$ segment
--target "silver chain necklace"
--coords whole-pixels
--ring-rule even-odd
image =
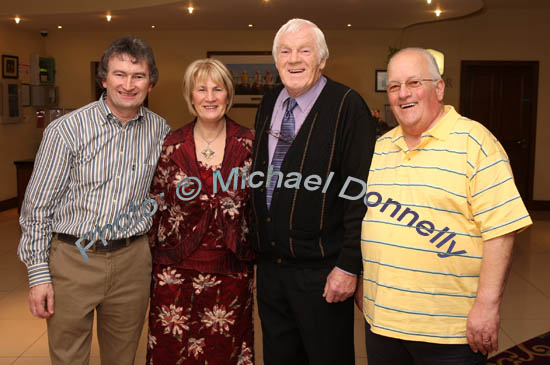
[[[198,136],[205,142],[208,143],[206,147],[200,151],[201,155],[207,160],[211,160],[216,154],[216,152],[210,148],[210,144],[214,142],[221,134],[225,129],[225,122],[224,125],[215,137],[210,141],[206,140],[207,139],[202,136],[202,132],[199,130]],[[194,128],[198,129],[196,126]]]

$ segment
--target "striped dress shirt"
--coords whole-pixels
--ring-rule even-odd
[[[140,108],[135,118],[123,124],[118,119],[109,109],[103,97],[54,121],[45,129],[43,138],[35,160],[35,167],[26,192],[19,221],[22,229],[22,234],[18,250],[19,257],[27,265],[30,286],[52,282],[48,265],[50,244],[53,233],[63,233],[79,237],[112,223],[122,215],[129,214],[134,206],[140,206],[148,197],[149,189],[164,139],[170,130],[164,119],[144,107]],[[142,215],[141,219],[122,224],[124,229],[106,230],[104,238],[108,240],[124,238],[146,233],[152,225],[150,217]]]

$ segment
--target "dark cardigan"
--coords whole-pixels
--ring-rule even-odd
[[[304,121],[281,166],[281,171],[286,175],[292,172],[301,173],[302,179],[299,188],[282,186],[275,189],[270,210],[266,206],[265,179],[253,179],[254,185],[263,180],[263,185],[251,189],[251,203],[253,212],[252,237],[253,245],[259,254],[259,258],[284,264],[317,267],[335,265],[348,272],[359,273],[362,268],[360,242],[362,220],[367,210],[362,198],[352,201],[338,196],[349,176],[366,182],[375,142],[376,124],[365,102],[358,93],[345,86],[327,78],[327,83]],[[279,86],[264,97],[256,115],[255,128],[256,133],[252,171],[261,171],[266,177],[268,166],[268,134],[274,105],[283,86]],[[304,188],[304,180],[310,175],[320,175],[323,184],[315,191],[309,191]],[[351,182],[345,192],[349,196],[358,195],[363,189],[360,184]],[[325,193],[322,192],[328,177],[333,171],[332,178]],[[292,174],[283,180],[291,179]]]

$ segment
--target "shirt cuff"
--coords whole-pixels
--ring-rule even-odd
[[[355,277],[358,275],[349,272],[342,269],[337,266],[335,266],[336,269],[346,274],[351,276]]]
[[[41,263],[37,264],[28,266],[28,270],[29,286],[30,288],[39,284],[52,283],[49,267],[48,263]]]

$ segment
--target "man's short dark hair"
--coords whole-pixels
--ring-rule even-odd
[[[111,44],[104,53],[98,66],[96,78],[100,86],[105,79],[106,79],[108,71],[108,63],[111,58],[117,56],[127,55],[133,58],[134,63],[144,61],[148,64],[150,82],[154,85],[157,83],[159,77],[159,73],[155,62],[153,52],[150,46],[143,40],[133,36],[125,36],[125,37],[118,39]]]

